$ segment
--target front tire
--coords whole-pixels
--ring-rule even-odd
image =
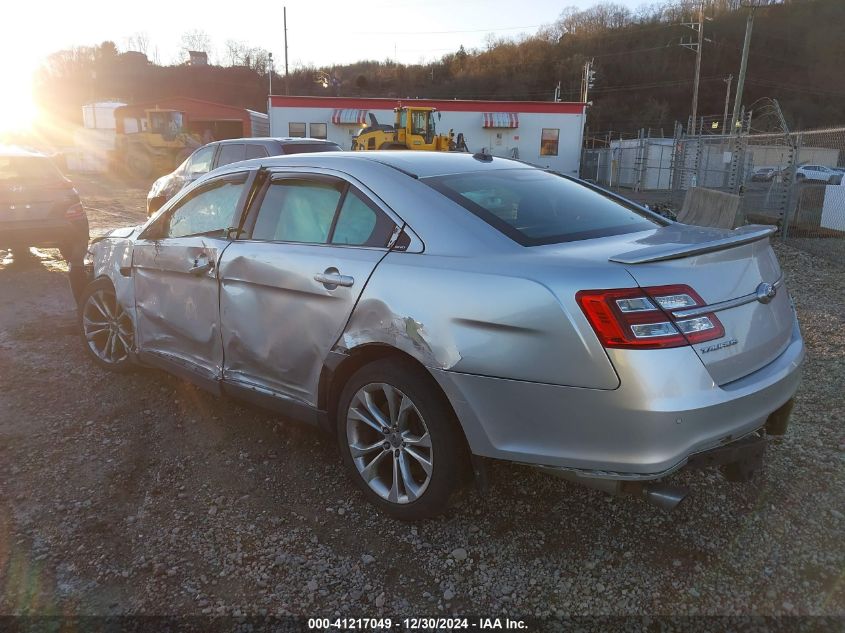
[[[430,518],[444,511],[468,461],[465,441],[447,400],[431,377],[411,362],[398,359],[384,359],[365,365],[351,376],[339,398],[336,420],[338,441],[344,464],[353,480],[370,502],[395,518],[408,521]]]
[[[102,277],[89,284],[83,293],[79,305],[79,324],[84,347],[91,359],[102,368],[121,373],[128,371],[134,366],[132,355],[134,344],[134,330],[132,321],[129,315],[117,301],[114,288],[110,280]]]

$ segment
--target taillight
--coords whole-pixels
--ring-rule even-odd
[[[672,312],[706,305],[699,295],[686,285],[673,285],[630,289],[590,290],[577,292],[576,298],[603,346],[609,348],[657,349],[683,346],[721,338],[724,334],[724,328],[713,312],[682,319],[675,318]]]
[[[85,216],[83,205],[80,203],[76,203],[67,208],[65,212],[65,218],[72,221],[77,220],[83,219]]]

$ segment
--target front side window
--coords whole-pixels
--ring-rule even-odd
[[[199,149],[190,157],[190,165],[188,171],[189,174],[195,177],[206,173],[210,170],[216,147],[216,145],[210,145]]]
[[[541,141],[540,156],[558,156],[559,136],[559,129],[549,128],[543,128],[541,134]]]
[[[289,123],[289,137],[306,137],[306,125],[303,121],[303,123]]]
[[[219,155],[217,166],[221,166],[240,161],[245,160],[245,145],[240,143],[235,144],[222,144]]]
[[[386,215],[372,205],[354,190],[350,189],[346,195],[340,210],[334,231],[331,238],[331,244],[340,245],[382,247],[386,246],[393,232],[395,225]]]
[[[540,169],[505,169],[496,171],[471,173],[427,178],[421,180],[471,212],[515,241],[525,246],[555,243],[642,231],[662,226],[659,221],[646,213],[580,183]]]
[[[313,243],[324,244],[328,242],[332,224],[342,192],[342,184],[305,180],[284,179],[271,182],[261,203],[252,234],[252,239],[259,240]]]
[[[159,219],[167,225],[161,230],[152,231],[162,237],[174,238],[194,236],[225,237],[228,228],[237,223],[236,215],[238,204],[246,182],[246,174],[236,174],[236,175],[218,180],[189,195],[186,200],[179,203]]]
[[[310,137],[323,140],[327,139],[327,123],[310,123]]]

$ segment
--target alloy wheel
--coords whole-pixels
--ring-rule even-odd
[[[86,342],[92,352],[104,363],[115,365],[119,364],[128,357],[133,345],[132,324],[130,318],[117,301],[113,290],[99,289],[89,295],[83,308],[82,323]]]
[[[391,503],[404,504],[413,502],[423,494],[430,483],[433,470],[433,455],[431,438],[425,421],[414,403],[405,393],[387,383],[371,383],[360,388],[352,399],[347,412],[346,434],[350,454],[359,474],[374,492]]]

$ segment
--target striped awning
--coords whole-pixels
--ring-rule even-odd
[[[366,125],[367,110],[351,109],[334,109],[332,117],[332,123],[337,125],[341,124],[358,125]]]
[[[483,115],[483,128],[519,128],[519,115],[515,112],[486,112],[481,114]]]

